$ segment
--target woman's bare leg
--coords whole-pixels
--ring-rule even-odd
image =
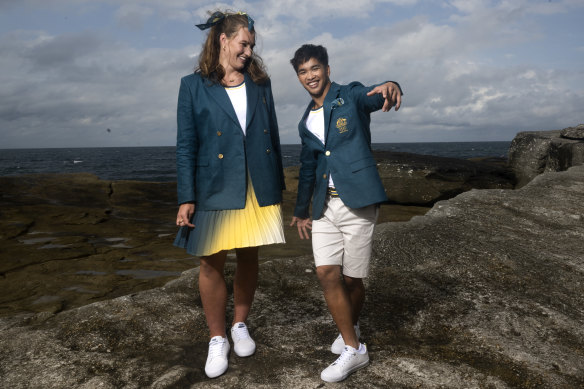
[[[226,250],[206,257],[201,257],[200,261],[199,284],[199,290],[205,315],[210,333],[210,337],[219,336],[225,337],[225,316],[227,296],[227,290],[224,277],[224,266],[226,258]]]
[[[246,322],[249,313],[252,305],[257,284],[258,276],[258,247],[253,247],[249,248],[244,248],[236,249],[237,265],[234,281],[234,315],[232,324],[239,322]]]

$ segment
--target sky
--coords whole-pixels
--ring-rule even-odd
[[[584,0],[460,0],[438,1],[414,0],[344,0],[328,1],[284,0],[279,1],[247,0],[216,2],[181,0],[0,0],[0,148],[173,146],[176,139],[176,107],[180,78],[194,71],[205,35],[193,25],[206,21],[209,11],[224,9],[247,12],[255,19],[257,54],[261,55],[271,77],[282,144],[299,144],[297,124],[309,101],[289,62],[296,49],[304,43],[323,44],[329,51],[332,80],[340,84],[358,80],[368,86],[388,80],[399,81],[404,93],[401,110],[372,114],[372,142],[510,141],[518,132],[560,129],[584,123]]]

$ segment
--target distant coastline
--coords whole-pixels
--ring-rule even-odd
[[[176,182],[175,163],[175,146],[161,146],[159,147],[120,147],[86,148],[8,149],[0,150],[0,176],[12,176],[25,174],[50,173],[93,173],[103,180],[130,180],[160,182]],[[412,153],[462,159],[489,157],[506,158],[511,141],[492,141],[490,142],[430,142],[408,143],[375,143],[371,145],[374,150]],[[282,144],[283,163],[285,167],[298,165],[301,146],[297,144]]]

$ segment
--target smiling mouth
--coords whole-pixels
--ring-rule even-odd
[[[307,83],[307,85],[311,88],[316,88],[318,86],[319,82],[318,80],[316,81],[312,81]]]

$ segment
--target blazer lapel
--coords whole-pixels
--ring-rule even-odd
[[[256,107],[260,98],[260,89],[253,81],[249,75],[245,72],[244,77],[247,99],[246,125],[246,131],[251,122],[256,111]],[[265,95],[263,98],[265,103]]]
[[[218,107],[222,109],[237,125],[240,129],[240,124],[232,104],[230,99],[225,90],[223,86],[217,83],[214,83],[207,88],[209,94],[216,102]]]
[[[299,123],[299,128],[301,132],[301,133],[305,133],[307,136],[312,138],[319,144],[324,146],[324,145],[318,137],[307,128],[306,124],[306,120],[314,104],[313,100],[311,100],[306,109]]]
[[[337,98],[340,91],[340,85],[332,82],[331,86],[326,96],[323,104],[325,125],[325,135],[324,133],[325,140],[325,144],[327,143],[328,137],[329,132],[330,120],[332,112],[332,102]]]

